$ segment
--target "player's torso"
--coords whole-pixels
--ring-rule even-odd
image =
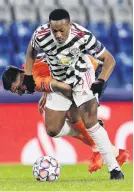
[[[61,76],[62,76],[62,80],[66,79],[67,75],[74,70],[76,63],[80,61],[81,62],[86,64],[88,59],[87,54],[86,56],[83,52],[84,48],[83,44],[84,44],[86,40],[84,32],[76,27],[80,25],[74,24],[72,25],[69,36],[67,40],[64,44],[61,45],[57,43],[52,34],[48,25],[47,23],[45,26],[44,24],[38,33],[38,41],[40,42],[40,46],[41,48],[45,53],[47,60],[48,64],[49,62],[51,72],[54,77],[58,80],[61,80]]]

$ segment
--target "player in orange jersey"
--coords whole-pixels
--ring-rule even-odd
[[[44,111],[45,100],[47,92],[53,91],[56,92],[60,92],[62,93],[71,99],[71,88],[68,84],[54,80],[50,75],[50,73],[49,66],[45,60],[44,56],[43,58],[37,59],[35,63],[32,71],[34,80],[36,85],[35,87],[35,91],[37,91],[44,92],[42,97],[39,103],[39,109],[40,113],[43,113]],[[96,146],[91,136],[88,134],[83,122],[80,117],[79,112],[76,106],[73,105],[67,113],[67,118],[68,116],[69,121],[66,122],[69,124],[70,130],[70,135],[78,139],[92,147],[93,153],[93,155],[90,161],[89,171],[92,172],[97,170],[101,168],[103,164],[103,159]],[[4,87],[6,90],[10,90],[11,92],[16,93],[20,95],[21,95],[28,91],[25,88],[22,83],[23,83],[24,71],[12,66],[10,66],[4,73],[2,77]],[[118,153],[116,149],[113,145],[114,151],[116,150],[117,155],[117,159],[120,166],[125,162],[128,156],[128,152],[125,150],[119,150]],[[89,56],[89,58],[92,62],[94,69],[96,72],[100,68],[101,64],[98,63],[93,57]],[[25,65],[23,65],[23,68],[25,68]]]

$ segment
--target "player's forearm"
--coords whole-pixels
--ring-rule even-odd
[[[55,80],[52,80],[51,85],[54,92],[60,92],[67,97],[71,97],[72,92],[72,88],[67,84],[63,82],[59,82]]]
[[[28,75],[32,75],[32,68],[34,64],[38,51],[37,51],[32,47],[30,43],[29,44],[26,55],[26,61],[25,74]]]
[[[70,86],[67,84],[63,82],[59,82],[55,80],[48,76],[49,77],[44,78],[38,77],[34,78],[36,86],[36,91],[43,92],[48,90],[44,89],[45,87],[46,82],[49,84],[51,83],[51,87],[54,92],[60,92],[64,95],[68,97],[72,96],[71,95],[72,90]],[[49,81],[46,81],[47,79]]]
[[[99,76],[98,78],[100,79],[104,79],[102,80],[107,81],[112,73],[114,69],[115,65],[115,61],[113,56],[107,51],[105,51],[104,54],[103,54],[98,58],[103,61],[104,61],[104,62],[103,66],[102,71]]]

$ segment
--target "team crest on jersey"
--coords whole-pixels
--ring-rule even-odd
[[[69,64],[69,62],[73,59],[70,57],[62,57],[60,61],[60,63],[66,65],[64,64]]]
[[[72,48],[71,50],[70,48],[70,53],[74,56],[78,56],[80,52],[81,51],[77,48]]]

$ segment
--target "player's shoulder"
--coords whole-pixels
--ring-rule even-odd
[[[72,23],[71,32],[72,35],[77,37],[79,39],[79,43],[82,44],[84,44],[88,41],[89,37],[92,37],[92,33],[88,30],[82,26],[76,23]]]
[[[41,25],[35,30],[35,35],[40,38],[41,37],[47,35],[49,32],[50,34],[50,28],[48,23]]]
[[[72,25],[71,29],[73,30],[71,31],[77,31],[83,33],[84,35],[90,33],[88,34],[92,33],[84,27],[78,24],[73,22]]]

